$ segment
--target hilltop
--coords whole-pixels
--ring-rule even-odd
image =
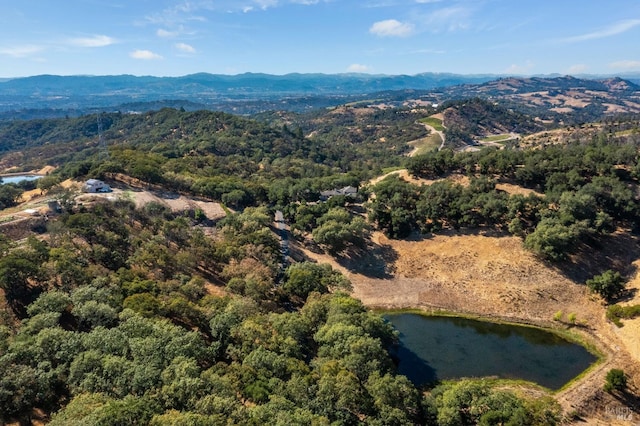
[[[526,113],[544,121],[553,121],[561,123],[581,123],[594,121],[604,116],[625,113],[640,113],[640,86],[632,81],[616,78],[593,80],[565,76],[553,78],[503,78],[476,85],[466,85],[448,88],[442,91],[439,96],[443,99],[477,97],[501,103],[507,107]]]

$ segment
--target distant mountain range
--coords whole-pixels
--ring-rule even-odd
[[[130,110],[135,111],[167,106],[195,109],[204,108],[246,114],[275,109],[299,111],[368,99],[374,94],[394,100],[426,92],[438,93],[446,97],[477,96],[485,97],[547,90],[581,90],[637,92],[640,76],[626,80],[616,79],[590,79],[567,77],[506,78],[496,75],[464,75],[444,73],[426,73],[415,75],[326,74],[298,74],[276,75],[249,73],[234,75],[223,75],[201,73],[178,77],[162,77],[125,75],[111,76],[63,76],[47,75],[10,79],[0,79],[0,118],[22,118],[20,111],[49,111],[54,115],[64,113],[75,115],[106,109]],[[32,117],[38,114],[34,112],[25,114]]]
[[[415,89],[430,89],[461,84],[481,83],[495,79],[496,75],[462,75],[442,73],[426,73],[415,75],[325,74],[298,74],[276,75],[253,73],[234,75],[223,75],[200,73],[178,77],[162,77],[125,75],[111,76],[66,76],[44,75],[6,80],[0,83],[0,95],[67,96],[94,95],[167,96],[196,95],[207,97],[229,97],[236,98],[248,95],[268,97],[277,94],[359,94],[390,90]]]

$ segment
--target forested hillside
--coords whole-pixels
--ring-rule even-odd
[[[152,203],[142,210],[125,201],[103,202],[89,208],[70,208],[49,226],[42,239],[32,238],[18,245],[3,238],[0,278],[6,301],[2,311],[0,358],[0,418],[5,422],[51,416],[51,425],[203,424],[423,424],[479,421],[486,418],[518,419],[532,425],[557,420],[558,410],[551,400],[525,401],[505,391],[496,391],[482,383],[461,383],[439,386],[425,397],[404,376],[397,376],[388,351],[398,338],[387,323],[339,290],[349,288],[349,283],[329,267],[306,262],[291,265],[278,281],[278,242],[269,227],[272,218],[264,208],[249,208],[220,222],[212,236],[203,232],[196,219],[173,214]],[[466,413],[464,407],[471,402],[483,408],[475,413]]]
[[[460,153],[444,150],[411,158],[407,165],[409,172],[416,176],[432,178],[445,177],[453,173],[464,174],[472,178],[467,188],[445,179],[428,186],[418,187],[402,181],[388,179],[372,189],[378,195],[372,206],[372,218],[391,235],[404,236],[417,227],[427,232],[445,227],[498,227],[523,237],[526,246],[543,257],[553,260],[563,259],[580,250],[582,244],[593,245],[599,234],[612,232],[620,228],[636,231],[639,225],[640,207],[637,194],[640,169],[638,161],[639,134],[615,135],[615,129],[608,129],[609,134],[602,133],[598,139],[564,145],[545,146],[530,150],[510,149],[487,149],[473,153]],[[513,183],[545,195],[510,195],[495,188],[498,182]],[[406,194],[402,198],[404,205],[394,206],[392,201],[398,193]],[[396,221],[383,212],[405,210],[406,214],[396,214]]]
[[[28,169],[39,168],[47,164],[63,166],[60,175],[66,177],[85,176],[104,177],[104,173],[125,173],[146,182],[217,199],[223,196],[234,206],[256,205],[268,201],[281,204],[293,199],[317,200],[318,191],[346,185],[358,185],[359,181],[380,173],[382,168],[402,164],[401,154],[408,151],[407,142],[425,134],[425,128],[413,123],[422,114],[395,110],[366,114],[366,120],[355,119],[350,110],[343,114],[327,114],[339,119],[340,123],[328,122],[306,137],[302,127],[281,122],[273,126],[257,121],[217,112],[187,112],[169,109],[145,114],[105,114],[65,119],[50,120],[16,121],[0,124],[0,146],[5,152],[13,151],[0,162],[4,168],[16,165]]]
[[[34,418],[57,425],[367,424],[378,425],[557,424],[561,419],[560,408],[552,398],[530,398],[480,380],[437,383],[421,390],[397,372],[391,351],[399,338],[387,322],[348,295],[351,283],[328,265],[310,262],[301,253],[288,265],[273,214],[279,208],[299,245],[342,257],[368,249],[372,229],[394,238],[452,230],[495,230],[521,237],[526,248],[556,265],[597,249],[600,236],[614,232],[636,233],[640,214],[637,116],[597,124],[593,138],[578,137],[568,144],[541,144],[529,149],[517,141],[502,147],[463,153],[447,148],[408,158],[409,142],[429,133],[418,120],[434,113],[434,109],[345,107],[305,114],[271,113],[254,120],[217,112],[167,109],[143,114],[104,114],[52,120],[13,121],[0,124],[1,168],[58,167],[37,186],[60,202],[62,209],[25,240],[0,237],[0,421],[29,423]],[[226,207],[227,217],[212,224],[198,209],[175,212],[154,201],[140,208],[125,198],[97,199],[87,204],[74,203],[75,194],[59,185],[65,179],[112,178],[118,175],[135,179],[140,186],[219,201]],[[532,118],[476,99],[446,106],[458,115],[449,117],[469,134],[503,131],[533,132],[540,127]],[[625,286],[611,287],[606,274],[592,279],[593,289],[609,303],[616,302]],[[419,185],[394,176],[368,184],[385,169],[405,167]],[[355,195],[336,195],[320,203],[320,192],[349,186],[359,190]],[[520,187],[531,195],[511,194],[498,188],[505,183]],[[8,185],[14,203],[18,201],[16,186]]]
[[[468,144],[474,144],[476,140],[489,135],[508,133],[531,134],[545,129],[544,125],[528,115],[508,109],[496,103],[476,98],[457,101],[446,102],[437,109],[442,112],[446,138],[449,147],[454,148],[461,147]]]

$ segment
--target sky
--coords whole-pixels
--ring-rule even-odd
[[[433,72],[512,75],[569,74],[621,75],[640,72],[640,0],[245,0],[0,0],[0,79],[44,74],[67,75],[134,75],[179,76],[201,72],[218,74],[265,73],[281,75],[289,73],[361,73],[394,75]]]

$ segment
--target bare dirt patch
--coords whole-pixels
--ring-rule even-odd
[[[113,188],[113,192],[109,193],[91,194],[84,194],[75,199],[78,201],[87,201],[97,198],[104,198],[108,199],[121,198],[133,200],[137,208],[141,208],[150,203],[156,203],[165,206],[175,213],[193,210],[201,210],[208,219],[214,221],[225,217],[226,213],[220,203],[209,201],[201,200],[170,192],[155,191],[125,188]]]
[[[519,195],[528,196],[532,194],[541,197],[544,195],[531,189],[520,187],[522,186],[515,185],[508,183],[496,183],[496,189],[506,192],[511,195]]]
[[[448,180],[466,187],[470,184],[470,180],[468,176],[460,174],[454,174],[450,175],[445,178],[435,179],[417,178],[409,174],[408,169],[399,169],[373,179],[369,183],[370,185],[374,185],[391,175],[396,175],[407,182],[418,186],[425,185],[430,185],[436,182],[444,180]]]
[[[615,330],[617,334],[619,334],[623,343],[630,354],[639,364],[640,362],[640,318],[636,318],[629,320],[622,320],[623,327]],[[627,300],[620,303],[623,305],[636,305],[640,304],[640,274],[636,272],[636,275],[631,279],[627,285],[627,289],[631,297]],[[640,268],[640,259],[633,262],[633,263],[636,268]]]
[[[49,165],[44,167],[35,173],[42,175],[46,175],[52,172],[57,168]]]

